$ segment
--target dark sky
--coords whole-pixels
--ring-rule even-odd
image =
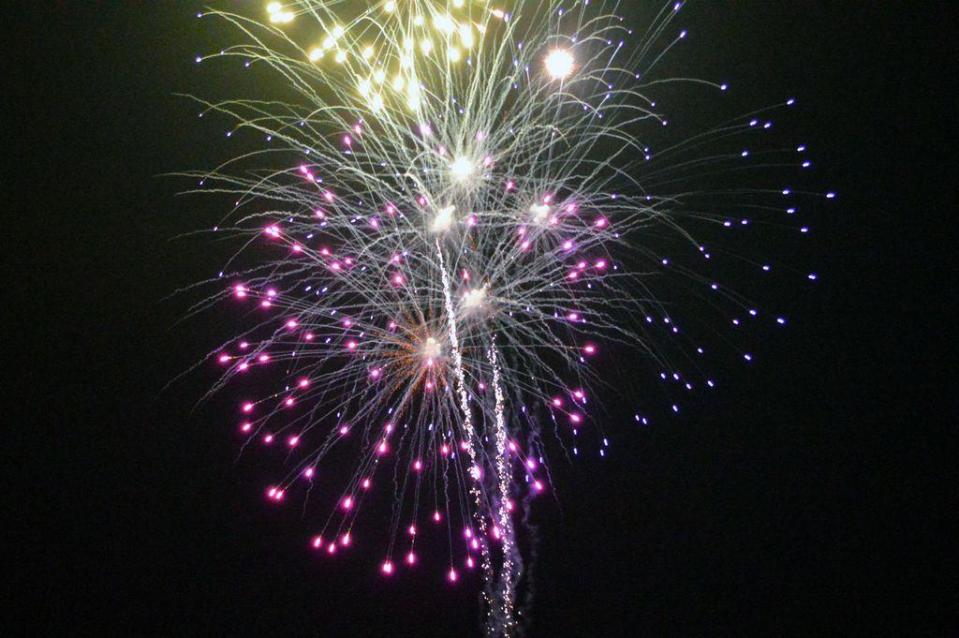
[[[642,430],[611,425],[618,444],[610,460],[556,464],[558,504],[547,499],[536,511],[540,538],[532,637],[749,634],[872,633],[900,626],[912,635],[942,635],[935,628],[956,627],[955,536],[945,518],[955,507],[955,473],[945,445],[959,415],[955,394],[955,273],[944,266],[954,250],[947,238],[956,226],[955,121],[956,22],[941,2],[705,2],[688,8],[693,58],[729,71],[755,105],[798,94],[802,108],[790,124],[814,148],[823,185],[842,194],[815,237],[822,284],[797,304],[791,331],[763,345],[763,356],[749,373],[734,373],[721,396],[695,415]],[[170,240],[213,219],[219,211],[174,195],[184,186],[159,174],[205,166],[215,157],[211,132],[175,92],[204,92],[191,57],[214,41],[189,2],[61,2],[19,3],[7,24],[3,108],[6,257],[4,368],[5,469],[15,493],[2,526],[15,537],[4,560],[4,635],[43,635],[64,624],[75,634],[115,635],[466,636],[477,631],[475,589],[449,590],[425,577],[384,585],[362,561],[315,562],[303,549],[304,524],[263,505],[255,464],[237,462],[227,412],[215,402],[191,413],[204,379],[161,391],[166,382],[230,333],[210,318],[175,327],[184,305],[162,299],[179,286],[208,275],[219,252],[203,242]]]

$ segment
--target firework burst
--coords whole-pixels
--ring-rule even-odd
[[[721,287],[707,274],[712,252],[694,233],[696,223],[716,228],[749,224],[722,211],[738,196],[794,196],[790,189],[744,190],[727,176],[738,175],[750,152],[731,147],[770,125],[757,114],[653,148],[642,140],[668,124],[649,92],[676,79],[656,76],[666,53],[687,35],[672,26],[682,3],[666,5],[641,34],[617,15],[617,3],[546,0],[411,0],[362,3],[339,0],[273,2],[249,14],[209,11],[240,33],[241,42],[209,58],[240,61],[256,75],[260,97],[203,103],[203,114],[227,115],[233,123],[227,135],[264,141],[199,177],[197,192],[230,195],[235,206],[216,232],[242,238],[242,247],[213,282],[220,289],[195,309],[226,302],[243,311],[248,327],[211,354],[223,372],[213,391],[259,369],[270,370],[264,392],[238,400],[239,430],[252,444],[288,447],[288,464],[265,494],[276,503],[315,490],[313,550],[331,555],[350,549],[354,525],[365,512],[379,516],[372,494],[392,490],[381,539],[365,539],[364,547],[379,552],[383,577],[417,565],[421,527],[438,527],[448,540],[441,571],[451,584],[474,568],[483,575],[488,634],[519,634],[518,612],[524,569],[516,514],[548,486],[542,425],[552,429],[563,449],[579,455],[586,430],[603,456],[609,441],[588,409],[590,389],[617,384],[589,362],[605,349],[642,353],[688,391],[715,384],[705,373],[678,373],[674,353],[695,358],[704,349],[682,331],[654,282],[665,277],[711,297],[708,303],[750,318],[759,314],[744,298]],[[327,457],[342,448],[355,460],[354,472],[320,478]],[[804,168],[809,162],[766,150],[764,163]],[[783,205],[753,201],[746,207],[758,214],[782,214]],[[727,180],[717,189],[690,187],[705,174]],[[721,95],[726,85],[689,80]]]

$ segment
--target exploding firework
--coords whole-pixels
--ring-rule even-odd
[[[351,548],[355,523],[365,514],[381,518],[382,538],[365,540],[385,578],[420,564],[421,528],[437,528],[447,538],[438,569],[451,584],[473,569],[483,577],[487,634],[517,635],[524,577],[520,516],[535,495],[548,489],[546,430],[564,451],[607,454],[608,442],[590,394],[621,385],[591,361],[641,353],[678,389],[690,392],[715,385],[698,360],[706,350],[669,309],[690,295],[737,325],[763,313],[715,280],[713,252],[697,233],[750,224],[737,210],[764,217],[794,213],[791,188],[746,189],[740,176],[751,155],[741,144],[772,126],[761,112],[654,146],[668,123],[651,93],[678,80],[658,76],[665,54],[687,35],[672,25],[682,3],[668,4],[638,33],[617,14],[617,3],[565,0],[413,0],[370,2],[300,0],[272,3],[253,12],[209,11],[240,33],[242,42],[208,57],[249,67],[257,97],[203,103],[203,113],[230,117],[229,135],[252,146],[201,178],[196,192],[230,195],[233,211],[215,230],[241,239],[242,246],[212,283],[219,290],[197,307],[228,303],[245,316],[245,329],[211,354],[222,373],[214,391],[261,370],[256,393],[238,399],[239,429],[250,445],[283,446],[289,460],[265,494],[273,502],[310,496],[311,548],[329,556]],[[757,152],[765,165],[808,167],[801,147]],[[339,451],[352,460],[354,471],[331,477],[322,468]],[[700,90],[723,94],[724,84],[686,80]],[[376,491],[390,493],[385,513],[377,506]]]

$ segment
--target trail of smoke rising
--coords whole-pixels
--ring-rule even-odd
[[[503,564],[500,573],[500,588],[502,635],[507,636],[512,633],[516,625],[514,614],[515,578],[513,559],[515,548],[515,540],[512,522],[506,504],[509,498],[510,470],[507,455],[507,435],[504,410],[505,402],[502,389],[500,370],[496,348],[494,344],[487,350],[487,358],[492,367],[494,392],[496,404],[495,409],[495,427],[494,434],[497,452],[496,467],[499,496],[496,514],[502,540]]]
[[[437,238],[435,245],[437,251],[443,286],[451,350],[459,400],[466,432],[467,451],[473,468],[479,468],[475,446],[478,439],[473,424],[465,382],[465,378],[455,319],[455,307],[453,303],[450,277],[439,240]],[[486,541],[487,535],[486,519],[483,515],[483,503],[482,494],[478,486],[481,478],[471,472],[470,490],[476,504],[476,512],[474,516],[484,541],[480,542],[483,572],[487,582],[492,583],[494,579],[493,567]],[[488,609],[493,609],[493,602],[484,590]]]

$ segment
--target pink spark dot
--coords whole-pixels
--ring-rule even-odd
[[[361,487],[365,490],[369,490],[371,486],[371,481],[369,478],[365,478],[361,483]]]
[[[298,324],[296,320],[294,319],[290,319],[285,323],[286,327],[291,329],[296,328]]]
[[[509,182],[508,180],[505,186],[505,190],[508,192],[515,190],[516,186],[514,181],[510,180]]]
[[[493,526],[492,529],[492,535],[494,539],[499,540],[501,537],[501,532],[498,526]]]
[[[409,565],[413,565],[415,564],[417,559],[416,554],[412,551],[410,551],[406,556],[406,563]]]
[[[271,237],[275,238],[279,237],[280,233],[279,228],[275,225],[271,225],[265,228],[265,233]]]
[[[273,443],[274,439],[274,435],[272,434],[266,434],[263,438],[264,443],[268,445]]]
[[[278,294],[275,288],[268,288],[266,292],[268,298],[275,298]]]
[[[434,385],[432,381],[430,380],[428,380],[425,385],[425,387],[428,391],[429,390],[433,389]]]
[[[324,192],[324,197],[328,202],[332,202],[334,198],[334,196],[332,192],[328,190]]]
[[[448,573],[447,575],[448,579],[451,583],[457,581],[458,579],[458,575],[455,569],[451,568]]]
[[[603,229],[601,228],[605,228],[608,224],[608,220],[607,219],[603,217],[598,217],[600,218],[597,218],[594,225],[598,228]]]
[[[561,407],[563,403],[562,399],[558,397],[556,397],[552,399],[552,405],[556,407]]]
[[[347,135],[343,137],[343,144],[349,148],[352,144],[352,140],[350,136]]]
[[[246,298],[247,294],[247,289],[242,285],[238,285],[234,287],[234,293],[237,298],[240,299]]]
[[[595,345],[591,344],[587,344],[583,349],[583,350],[587,355],[591,355],[595,354],[597,350]]]
[[[382,456],[388,453],[389,447],[387,441],[381,441],[377,448],[377,454]]]
[[[343,499],[342,504],[342,508],[347,511],[352,509],[353,505],[353,501],[352,497],[348,496]]]
[[[298,380],[298,386],[301,388],[305,388],[309,386],[309,380],[306,378],[302,378]]]
[[[374,380],[380,378],[381,374],[382,374],[381,369],[377,368],[375,368],[371,370],[370,375]]]
[[[249,363],[247,362],[241,362],[237,367],[238,371],[243,372],[247,371],[249,368]]]
[[[332,555],[336,552],[336,547],[335,543],[331,542],[331,543],[327,545],[327,549],[328,553]]]
[[[293,398],[292,397],[288,397],[284,402],[287,407],[289,407],[293,406],[295,402]]]
[[[511,452],[515,452],[518,450],[518,446],[515,441],[510,441],[508,444],[508,448]]]
[[[413,464],[413,469],[418,472],[422,470],[423,465],[421,461],[417,459]]]
[[[218,357],[218,361],[222,364],[224,364],[229,363],[230,359],[230,356],[226,354],[222,354]]]
[[[314,212],[315,217],[322,219],[324,219],[326,215],[324,211],[320,209],[316,209]]]
[[[595,268],[599,270],[603,270],[607,268],[607,263],[605,259],[600,259],[595,262]]]
[[[570,415],[570,421],[573,423],[578,424],[581,422],[582,418],[578,413],[574,413]]]
[[[389,422],[385,424],[384,429],[385,432],[388,433],[392,432],[394,428],[394,424],[390,422]]]
[[[349,430],[348,425],[344,425],[339,428],[340,435],[344,435],[348,434]]]
[[[297,244],[294,244],[291,250],[296,253],[300,253],[303,249],[301,245]]]
[[[432,518],[434,522],[438,523],[442,521],[442,516],[440,512],[436,510],[433,514]]]
[[[310,332],[308,332],[304,335],[304,339],[307,341],[312,341],[314,338],[314,334]]]
[[[269,361],[269,357],[268,355],[264,353],[265,354],[260,354],[257,358],[257,360],[261,363],[265,363]]]
[[[350,546],[352,540],[349,532],[347,532],[342,535],[341,540],[340,542],[342,546],[346,547]]]
[[[474,538],[470,541],[470,545],[474,550],[478,550],[480,546],[478,539]]]
[[[295,435],[293,435],[288,438],[287,443],[290,448],[295,447],[299,442],[299,436]]]
[[[573,392],[574,397],[577,399],[582,400],[585,396],[584,392],[580,389],[578,389]]]
[[[468,528],[464,528],[464,537],[468,539],[472,537],[473,534],[471,529],[467,527]]]
[[[393,573],[394,569],[393,563],[387,560],[381,565],[381,570],[384,575],[390,575]]]
[[[573,243],[571,240],[567,240],[563,242],[563,246],[564,250],[568,251],[573,249]]]
[[[356,349],[358,345],[356,341],[352,340],[349,340],[346,345],[348,350],[352,351],[356,350]]]
[[[412,524],[408,527],[408,531],[409,535],[414,536],[416,533],[416,528],[414,524]]]
[[[468,569],[473,569],[475,563],[472,557],[471,556],[467,556],[465,563]]]
[[[244,422],[240,427],[240,430],[245,433],[249,432],[252,428],[252,423],[248,422]]]
[[[308,479],[310,479],[314,477],[315,473],[315,469],[311,467],[309,467],[304,470],[304,476]]]
[[[535,470],[537,466],[537,464],[536,460],[532,458],[528,458],[526,462],[526,465],[529,470]]]
[[[444,444],[440,447],[440,455],[442,456],[446,456],[448,455],[450,451],[448,445]]]
[[[245,350],[249,348],[249,343],[245,341],[239,342],[239,346],[241,350]]]
[[[250,402],[247,402],[242,405],[242,411],[245,413],[249,413],[253,412],[254,404]]]
[[[323,541],[322,536],[316,535],[311,539],[311,544],[314,549],[319,549],[323,546]]]
[[[536,480],[532,482],[533,488],[536,492],[540,492],[543,491],[544,487],[543,483],[538,480]]]
[[[468,451],[469,447],[468,441],[464,440],[460,442],[460,448],[464,451]]]
[[[272,304],[269,300],[263,299],[260,304],[262,308],[269,308],[273,305]]]
[[[276,487],[272,487],[268,489],[267,494],[268,498],[274,499],[277,492],[278,491]]]
[[[504,504],[507,511],[512,512],[514,509],[514,504],[511,500],[507,499]]]

